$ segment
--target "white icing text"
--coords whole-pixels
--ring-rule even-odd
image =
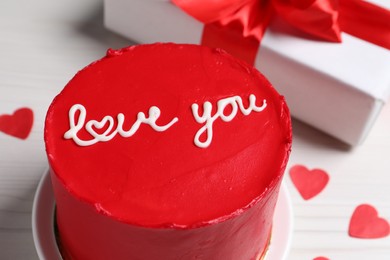
[[[249,97],[249,104],[248,109],[244,107],[241,97],[237,96],[230,97],[222,99],[217,102],[217,111],[212,117],[212,104],[207,101],[203,104],[203,114],[201,117],[199,114],[199,107],[197,103],[192,104],[192,112],[194,117],[197,122],[201,124],[205,123],[203,127],[199,129],[195,136],[194,141],[195,145],[201,148],[205,148],[209,146],[212,140],[213,136],[213,124],[216,119],[221,118],[225,122],[230,122],[237,115],[238,107],[243,115],[249,115],[252,111],[259,112],[263,111],[266,108],[267,104],[264,98],[263,103],[260,107],[256,106],[256,96],[252,94]],[[225,115],[224,112],[225,108],[231,105],[231,111],[229,115]],[[207,138],[203,143],[200,139],[201,135],[206,132]]]
[[[130,129],[126,130],[123,129],[123,124],[125,120],[124,114],[120,113],[117,116],[117,124],[115,129],[113,129],[115,125],[114,118],[110,116],[105,116],[101,121],[91,120],[85,123],[87,113],[85,107],[80,104],[74,104],[69,111],[69,118],[70,128],[64,135],[64,139],[73,139],[74,142],[80,146],[89,146],[101,142],[106,142],[114,138],[118,134],[125,138],[133,136],[137,131],[142,123],[150,125],[155,131],[161,132],[166,130],[178,121],[178,118],[174,118],[167,124],[163,126],[157,125],[156,121],[160,116],[161,112],[159,108],[155,106],[150,107],[147,117],[142,111],[137,114],[137,119]],[[88,140],[83,140],[78,137],[78,132],[84,128],[93,137]],[[105,128],[104,132],[98,133],[93,129],[102,129]],[[79,114],[77,120],[76,117],[77,113]]]

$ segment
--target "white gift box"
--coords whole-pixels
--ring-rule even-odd
[[[342,44],[308,39],[297,36],[286,34],[269,29],[264,36],[256,58],[255,65],[272,83],[279,92],[285,96],[293,117],[317,128],[351,145],[356,145],[362,142],[366,137],[381,109],[390,95],[390,51],[344,33],[342,35],[343,40]],[[203,29],[203,24],[187,14],[168,0],[105,0],[105,24],[107,28],[140,43],[166,42],[187,43],[200,43]],[[375,4],[390,9],[390,0],[370,0]]]

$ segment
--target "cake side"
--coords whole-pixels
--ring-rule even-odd
[[[184,259],[199,259],[212,260],[216,259],[237,260],[254,260],[266,253],[271,236],[273,212],[276,203],[279,186],[274,187],[268,191],[263,200],[243,213],[229,219],[205,226],[196,228],[181,229],[169,228],[147,228],[123,223],[103,214],[97,214],[93,207],[78,200],[67,191],[55,174],[51,173],[56,197],[61,197],[62,207],[57,207],[57,224],[59,229],[62,252],[65,260],[73,259],[94,260],[116,259],[120,260],[131,259],[140,259],[144,260],[155,259],[165,259],[169,260]]]

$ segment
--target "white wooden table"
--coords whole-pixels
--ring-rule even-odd
[[[52,1],[46,0],[26,1],[2,0],[0,4],[0,114],[11,114],[20,107],[31,107],[35,116],[33,130],[25,141],[0,132],[0,259],[37,259],[31,232],[31,211],[34,193],[39,180],[47,166],[43,140],[43,127],[46,110],[52,99],[75,73],[90,62],[103,56],[107,48],[117,48],[132,44],[129,40],[124,39],[109,32],[103,26],[103,5],[102,1],[84,0]],[[390,237],[379,239],[356,239],[348,236],[348,226],[351,215],[356,206],[363,203],[374,205],[384,219],[390,220],[390,105],[386,105],[364,145],[351,150],[339,142],[299,122],[294,122],[294,140],[293,151],[288,168],[296,164],[303,164],[310,168],[322,168],[330,174],[330,181],[325,190],[316,197],[307,201],[303,200],[293,185],[287,173],[285,180],[293,202],[294,218],[294,228],[292,246],[288,259],[299,260],[325,256],[331,259],[368,259],[383,260],[390,259]]]

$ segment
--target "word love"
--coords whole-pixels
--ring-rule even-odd
[[[123,127],[125,117],[121,112],[117,116],[117,127],[113,130],[115,123],[114,118],[110,116],[106,116],[100,121],[92,120],[85,122],[87,113],[85,107],[80,104],[74,104],[69,111],[69,118],[70,128],[64,135],[64,139],[73,139],[74,142],[80,146],[89,146],[97,143],[98,142],[106,142],[112,139],[118,134],[123,137],[130,137],[136,133],[142,123],[150,125],[155,131],[161,132],[166,130],[179,120],[176,117],[167,124],[163,126],[159,126],[156,122],[161,113],[160,109],[155,106],[150,107],[149,112],[147,117],[142,111],[138,113],[136,121],[129,130],[124,130]],[[94,138],[87,140],[83,140],[79,138],[77,133],[85,127],[85,130]],[[107,125],[105,132],[99,134],[93,128],[101,129]],[[76,116],[78,113],[78,118],[76,121]]]
[[[214,121],[220,118],[225,122],[231,121],[237,114],[239,108],[241,113],[247,116],[253,111],[257,112],[261,112],[266,108],[267,104],[264,98],[263,103],[260,107],[256,106],[256,97],[252,93],[249,97],[249,105],[246,109],[244,106],[241,97],[237,96],[222,99],[217,102],[217,112],[213,115],[211,115],[212,111],[212,104],[207,101],[203,104],[203,114],[201,117],[199,114],[199,108],[198,104],[193,104],[191,108],[192,108],[192,112],[195,119],[198,123],[205,123],[203,127],[199,129],[195,136],[194,142],[197,146],[201,148],[205,148],[209,146],[212,140],[213,136],[213,125]],[[207,134],[207,138],[204,142],[200,141],[200,137],[205,133]],[[227,116],[225,113],[225,108],[231,106],[231,111]]]

